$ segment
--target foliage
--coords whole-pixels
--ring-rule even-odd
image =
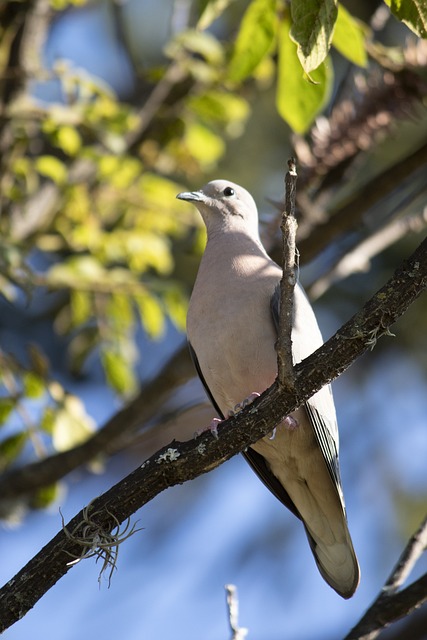
[[[192,209],[174,198],[188,181],[200,182],[202,175],[214,169],[227,150],[228,139],[241,135],[250,116],[251,102],[266,82],[276,82],[276,110],[295,132],[303,134],[329,102],[334,78],[332,50],[336,50],[352,64],[365,68],[378,50],[372,46],[372,31],[334,0],[251,0],[242,17],[233,17],[229,0],[210,0],[190,26],[174,36],[165,48],[167,60],[163,68],[151,68],[145,71],[145,94],[135,105],[123,102],[99,80],[58,61],[49,72],[60,84],[64,101],[46,105],[31,98],[32,85],[24,80],[35,75],[21,37],[34,17],[26,3],[19,3],[20,24],[15,14],[1,26],[0,62],[5,78],[13,77],[3,85],[2,112],[8,114],[0,125],[1,162],[0,291],[19,315],[24,297],[30,303],[47,291],[55,294],[43,312],[51,317],[56,333],[67,337],[69,366],[74,373],[82,373],[89,355],[100,360],[108,383],[120,396],[130,397],[139,387],[134,367],[141,356],[136,336],[141,327],[150,340],[162,338],[170,321],[183,332],[189,287],[179,268],[188,255],[200,250],[199,234],[193,232],[199,222]],[[37,457],[75,445],[89,434],[94,427],[81,402],[50,377],[46,357],[35,347],[30,349],[26,365],[1,352],[0,424],[10,427],[0,444],[0,464],[4,470],[24,452],[31,441]],[[394,14],[420,36],[426,35],[426,17],[423,3],[406,0],[389,3]],[[84,3],[80,0],[51,0],[55,13]],[[221,38],[212,26],[225,17],[233,23]],[[39,420],[36,425],[26,417],[36,404]],[[47,71],[39,70],[36,80],[43,82]],[[381,47],[382,59],[388,59],[388,49]],[[8,72],[20,66],[23,74]]]

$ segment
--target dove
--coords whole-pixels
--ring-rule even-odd
[[[278,333],[281,269],[268,255],[260,240],[258,228],[258,212],[254,199],[244,188],[225,180],[214,180],[197,191],[179,193],[176,198],[193,203],[199,211],[207,228],[207,244],[201,260],[189,305],[187,319],[187,334],[190,351],[197,372],[218,415],[224,419],[271,386],[277,375],[277,358],[275,347]],[[285,416],[272,433],[249,447],[243,454],[252,468],[267,487],[303,524],[316,563],[322,577],[344,599],[354,594],[360,579],[359,566],[349,532],[338,461],[339,439],[335,408],[330,385],[324,387],[289,416]],[[298,282],[294,291],[292,338],[292,357],[295,365],[324,343],[312,307]]]

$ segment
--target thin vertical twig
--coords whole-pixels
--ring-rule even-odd
[[[225,585],[229,624],[232,633],[231,640],[244,640],[248,633],[248,629],[239,626],[238,619],[238,599],[236,586],[232,584]]]
[[[295,159],[291,157],[288,161],[288,170],[285,177],[285,206],[282,216],[281,224],[282,238],[282,259],[283,273],[280,285],[280,311],[278,339],[277,343],[278,379],[281,386],[293,390],[295,378],[293,367],[292,350],[292,340],[291,336],[293,320],[293,312],[294,290],[296,282],[295,260],[296,250],[295,240],[297,227],[295,215],[296,186],[297,178]]]

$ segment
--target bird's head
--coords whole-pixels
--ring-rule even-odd
[[[243,188],[238,185],[226,180],[216,180],[208,183],[199,190],[191,192],[183,192],[177,195],[178,199],[192,202],[200,212],[208,230],[208,236],[219,231],[228,231],[245,230],[252,234],[258,234],[258,214],[255,202],[251,195]]]

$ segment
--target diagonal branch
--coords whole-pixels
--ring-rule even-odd
[[[216,439],[207,431],[196,440],[183,443],[174,442],[153,455],[140,467],[95,500],[66,525],[67,531],[78,531],[82,519],[88,517],[105,531],[128,519],[134,512],[168,487],[188,481],[220,465],[270,432],[283,416],[291,413],[323,386],[338,376],[369,348],[373,341],[386,334],[389,328],[421,293],[427,285],[427,240],[424,240],[407,261],[401,265],[390,279],[366,304],[363,308],[317,351],[295,367],[297,392],[293,393],[281,389],[277,381],[248,407],[233,417],[220,423]],[[0,633],[26,614],[35,604],[69,569],[69,554],[75,557],[81,556],[81,547],[75,539],[69,540],[62,529],[25,567],[0,590]]]
[[[391,623],[410,613],[427,601],[427,574],[424,575],[403,590],[397,591],[409,575],[418,559],[427,548],[427,516],[416,532],[411,538],[379,595],[361,619],[343,640],[374,640],[382,630]]]

